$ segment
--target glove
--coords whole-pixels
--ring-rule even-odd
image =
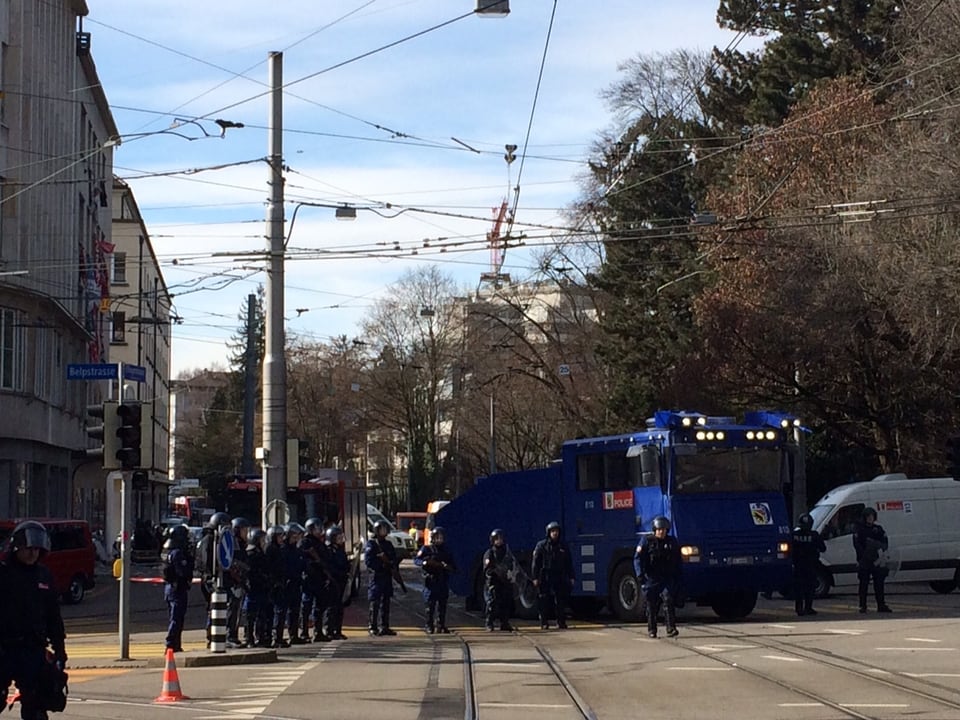
[[[66,666],[66,664],[68,657],[64,647],[58,647],[53,650],[55,661],[60,665],[61,669]]]

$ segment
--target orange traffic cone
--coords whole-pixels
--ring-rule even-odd
[[[10,708],[12,712],[12,707],[20,698],[20,694],[18,689],[15,684],[11,684],[8,689],[6,704],[11,707]],[[5,708],[0,707],[0,713]]]
[[[181,692],[179,680],[175,662],[175,656],[173,648],[167,648],[165,658],[165,666],[163,678],[163,684],[161,694],[153,701],[156,703],[167,703],[190,699]]]

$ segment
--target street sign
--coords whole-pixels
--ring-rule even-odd
[[[188,488],[200,488],[200,482],[199,478],[184,478],[177,481],[176,484],[179,488],[183,489]]]
[[[228,529],[222,533],[218,546],[218,559],[221,569],[227,570],[231,567],[235,549],[233,533]]]
[[[146,380],[146,368],[142,366],[130,365],[123,365],[123,379],[139,383],[144,383]]]
[[[558,369],[559,375],[562,376],[569,376],[571,373],[570,366],[566,364],[561,364]]]
[[[115,380],[119,377],[117,364],[95,363],[97,364],[67,364],[67,380]]]

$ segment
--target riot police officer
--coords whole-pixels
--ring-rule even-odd
[[[657,516],[652,520],[653,536],[645,536],[637,548],[634,561],[634,567],[647,603],[648,635],[653,638],[657,637],[657,618],[662,604],[664,609],[668,636],[673,637],[678,635],[675,616],[675,602],[681,577],[681,558],[679,544],[676,539],[668,534],[671,526],[670,520],[663,516]]]
[[[201,578],[200,590],[206,605],[206,619],[207,643],[211,642],[210,631],[211,627],[210,618],[210,605],[212,594],[220,581],[215,572],[216,564],[216,548],[220,533],[230,526],[231,521],[229,515],[223,512],[217,512],[212,515],[203,529],[201,538],[198,542],[195,561],[196,569],[200,572]]]
[[[246,518],[237,516],[231,522],[231,531],[234,537],[234,552],[230,567],[224,574],[224,588],[227,592],[228,600],[226,647],[243,647],[251,645],[251,638],[245,638],[242,643],[239,638],[239,632],[241,621],[241,613],[247,586],[247,577],[249,570],[246,553],[247,539],[252,524]]]
[[[165,646],[177,652],[182,652],[182,634],[188,602],[188,595],[192,582],[194,571],[194,558],[189,545],[189,531],[185,525],[178,525],[169,530],[167,538],[162,546],[161,559],[163,564],[164,598],[168,606],[169,622]]]
[[[305,524],[306,533],[298,545],[305,564],[302,580],[301,611],[302,625],[299,643],[310,643],[309,627],[310,617],[314,618],[313,641],[329,641],[322,629],[322,621],[327,595],[327,585],[329,581],[329,573],[327,565],[324,524],[322,518],[312,517]]]
[[[888,570],[882,560],[882,554],[888,550],[889,542],[884,529],[876,522],[877,512],[873,507],[866,507],[853,535],[853,543],[856,553],[857,564],[859,611],[862,614],[867,612],[867,591],[872,578],[878,613],[891,613],[891,609],[885,602],[885,580]]]
[[[20,694],[22,720],[48,720],[38,691],[41,670],[46,659],[46,649],[49,644],[58,663],[62,666],[67,662],[64,626],[50,570],[39,563],[40,558],[50,551],[50,538],[44,526],[37,521],[25,521],[18,524],[11,534],[8,557],[0,566],[0,689],[0,711],[6,706],[6,694],[11,682],[15,681]]]
[[[273,612],[269,597],[272,579],[267,559],[263,545],[266,539],[266,533],[260,529],[253,529],[247,539],[248,586],[244,601],[244,611],[246,619],[245,641],[249,647],[269,647],[271,643],[272,618]]]
[[[374,526],[374,537],[367,541],[364,550],[364,562],[370,573],[368,589],[369,614],[368,631],[371,636],[391,636],[397,633],[390,628],[390,605],[393,592],[393,578],[398,566],[395,550],[387,538],[389,526],[385,520],[378,520]]]
[[[286,537],[286,529],[282,526],[272,526],[267,530],[265,540],[265,555],[269,581],[268,599],[273,613],[273,637],[271,646],[275,648],[290,647],[289,642],[284,639],[284,629],[287,617],[287,609],[285,590],[286,577],[285,573]]]
[[[565,614],[566,602],[575,580],[572,556],[566,543],[561,540],[561,525],[555,521],[546,525],[546,537],[538,543],[533,552],[531,576],[533,585],[538,589],[538,611],[541,629],[548,629],[551,615],[556,619],[558,628],[567,629]]]
[[[825,544],[818,531],[813,530],[813,517],[805,513],[799,517],[797,526],[792,532],[792,556],[796,615],[801,616],[817,614],[812,606],[816,587],[820,553],[827,551]]]
[[[449,595],[449,575],[455,571],[455,564],[451,553],[445,544],[445,530],[441,527],[435,527],[430,534],[430,544],[422,546],[415,557],[415,564],[422,569],[424,580],[423,598],[425,603],[426,619],[424,630],[428,633],[449,633],[446,623],[446,618]]]
[[[285,622],[288,628],[290,637],[289,644],[302,644],[299,633],[301,618],[302,580],[305,563],[303,555],[299,548],[299,543],[305,533],[305,528],[297,522],[290,522],[285,527],[286,542],[281,545],[281,550],[283,581],[283,601],[286,612]],[[282,638],[284,620],[281,618],[280,631],[280,645],[285,646]]]
[[[322,622],[322,632],[329,640],[343,640],[347,637],[342,633],[343,615],[343,599],[350,572],[350,562],[345,550],[345,536],[343,531],[339,526],[331,525],[325,532],[330,579],[327,589],[327,595],[324,607]]]
[[[500,631],[512,631],[513,627],[509,623],[513,600],[513,578],[516,571],[516,562],[506,543],[504,531],[498,528],[490,532],[490,546],[484,554],[482,564],[485,580],[485,629],[493,632],[495,620],[499,622]]]

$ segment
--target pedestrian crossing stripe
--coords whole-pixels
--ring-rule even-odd
[[[102,645],[75,643],[69,646],[69,654],[71,658],[84,659],[91,658],[104,659],[102,658],[117,659],[119,652],[118,647],[114,644]],[[164,643],[132,643],[129,648],[129,655],[134,658],[141,658],[153,656],[164,656],[166,649]],[[207,646],[205,642],[196,642],[192,643],[184,643],[184,650],[205,650]]]

